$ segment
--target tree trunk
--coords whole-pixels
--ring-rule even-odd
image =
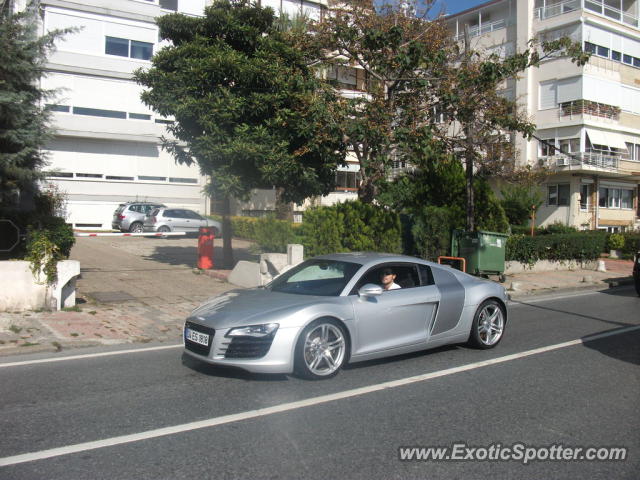
[[[377,189],[373,182],[372,177],[367,178],[362,180],[358,189],[358,198],[362,203],[372,204],[376,197],[377,193]]]
[[[232,244],[232,227],[230,217],[230,197],[226,194],[223,199],[223,219],[222,223],[223,235],[223,252],[222,269],[230,269],[234,267],[234,262]]]
[[[475,205],[473,181],[473,157],[471,153],[467,151],[465,160],[466,168],[466,225],[467,231],[471,232],[475,230],[475,222],[474,213]]]
[[[276,199],[275,210],[277,219],[282,220],[293,221],[293,202],[284,202],[284,188],[280,187],[276,189]]]

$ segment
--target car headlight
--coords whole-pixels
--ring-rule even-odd
[[[265,337],[275,333],[279,326],[279,324],[275,323],[268,323],[270,324],[255,325],[240,327],[233,328],[224,336],[231,337],[238,337],[242,336],[257,337]]]

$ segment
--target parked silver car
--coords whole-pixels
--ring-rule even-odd
[[[113,214],[112,224],[112,228],[124,232],[129,232],[138,233],[143,232],[143,225],[145,217],[153,210],[162,207],[166,207],[163,204],[155,202],[128,202],[120,204]]]
[[[178,232],[197,233],[200,227],[204,227],[208,226],[213,228],[213,233],[215,237],[219,237],[222,231],[221,223],[214,220],[208,219],[203,217],[194,211],[186,209],[163,207],[165,208],[157,208],[150,212],[144,221],[144,232]]]
[[[449,267],[406,256],[370,253],[347,253],[322,256],[308,260],[277,277],[265,287],[246,290],[234,290],[209,300],[193,311],[186,321],[184,329],[185,352],[203,362],[237,367],[254,372],[297,374],[303,377],[316,379],[332,377],[345,364],[417,351],[449,344],[465,342],[482,349],[493,348],[501,341],[507,321],[507,295],[503,285],[477,278]]]

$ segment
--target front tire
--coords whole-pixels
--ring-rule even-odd
[[[313,380],[326,379],[335,376],[346,361],[349,351],[349,343],[345,329],[338,321],[331,319],[320,319],[310,323],[302,332],[295,347],[294,370],[299,377]]]
[[[503,306],[496,300],[490,299],[482,303],[478,308],[474,316],[469,339],[469,344],[475,348],[484,349],[489,349],[493,348],[499,343],[502,338],[506,324],[506,313]]]

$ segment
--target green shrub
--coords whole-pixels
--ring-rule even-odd
[[[376,251],[392,253],[398,253],[402,251],[401,229],[399,216],[381,207],[365,204],[358,201],[341,203],[330,207],[318,207],[307,210],[303,215],[302,236],[306,256],[312,256],[336,252],[353,251]]]
[[[600,257],[606,243],[606,234],[601,232],[594,234],[576,233],[534,236],[516,235],[509,236],[506,246],[506,261],[518,261],[525,264],[533,264],[539,260],[575,260],[580,261],[595,260]]]
[[[618,250],[623,248],[625,244],[625,238],[622,234],[618,233],[614,233],[610,235],[607,242],[608,248],[610,250]]]
[[[255,241],[256,239],[255,225],[259,218],[254,217],[232,216],[230,218],[232,230],[232,236],[238,238]],[[222,216],[218,215],[209,215],[206,217],[222,222]]]
[[[415,216],[413,225],[411,229],[415,247],[415,253],[423,258],[435,261],[438,256],[444,256],[449,255],[451,242],[451,234],[453,229],[456,228],[457,214],[450,209],[445,207],[440,207],[428,206],[423,208],[419,215]]]
[[[342,239],[344,235],[344,215],[333,207],[314,207],[305,211],[303,216],[302,233],[305,256],[310,257],[325,254],[345,251],[342,245]]]
[[[640,251],[640,232],[629,232],[622,234],[624,238],[624,244],[621,248],[623,257],[628,258],[633,258],[633,257],[637,251]]]
[[[50,284],[55,282],[57,278],[57,262],[68,258],[72,247],[75,242],[71,226],[66,224],[63,218],[57,217],[48,217],[28,227],[27,231],[26,252],[25,259],[30,261],[32,271],[35,277],[42,270],[46,278],[46,282]]]
[[[287,244],[296,243],[296,234],[292,223],[288,221],[278,220],[272,217],[258,218],[257,221],[251,223],[255,240],[259,247],[263,252],[278,253],[287,253]]]
[[[566,234],[579,232],[575,227],[567,225],[561,222],[557,221],[545,227],[539,229],[539,234]]]

